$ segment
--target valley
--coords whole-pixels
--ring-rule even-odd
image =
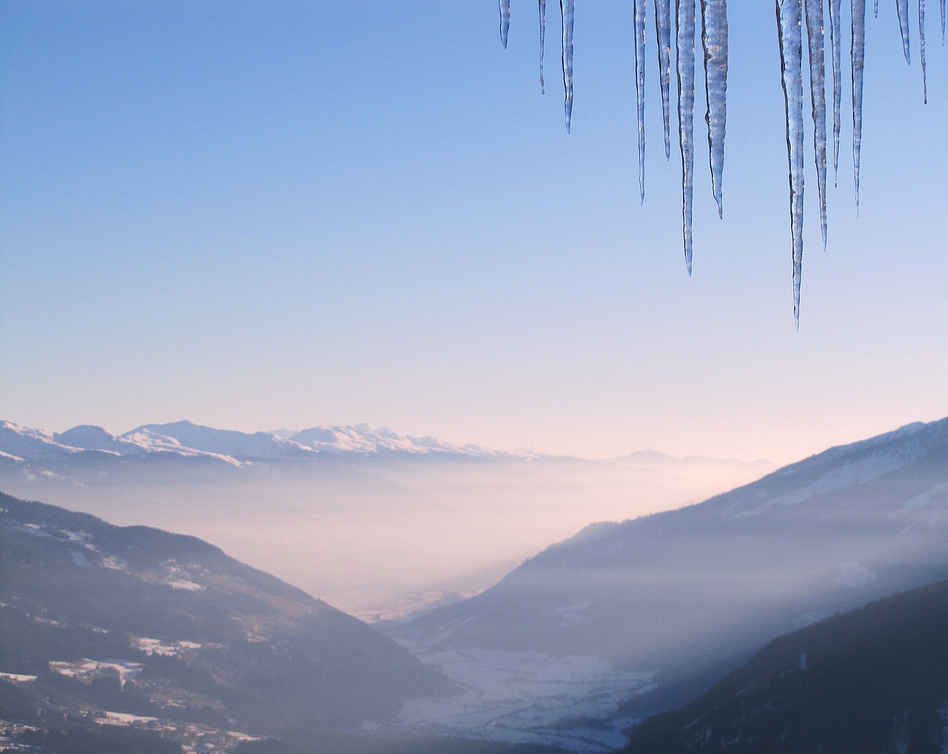
[[[90,513],[119,525],[146,525],[198,536],[368,622],[396,618],[416,610],[462,599],[490,587],[524,560],[597,520],[619,521],[692,503],[752,480],[773,469],[773,463],[696,458],[674,459],[651,451],[617,459],[596,460],[504,453],[469,446],[457,447],[429,438],[412,438],[363,426],[314,428],[290,435],[310,444],[266,433],[238,433],[181,422],[141,427],[117,437],[98,427],[78,427],[59,434],[5,423],[0,428],[0,491]]]
[[[0,672],[5,718],[12,726],[59,718],[61,725],[110,726],[154,734],[190,748],[197,739],[215,740],[219,751],[317,751],[453,751],[456,745],[604,754],[657,729],[649,715],[690,703],[776,638],[887,596],[948,578],[943,543],[948,532],[948,421],[915,424],[851,445],[836,447],[695,504],[615,522],[598,522],[528,558],[470,597],[437,595],[424,609],[377,612],[371,626],[272,576],[244,565],[202,540],[140,526],[119,527],[88,515],[4,495]],[[279,470],[281,484],[331,477],[340,490],[358,490],[357,460],[364,477],[389,484],[421,471],[402,458],[352,458],[298,466],[230,457],[223,477],[198,479],[206,490],[220,484],[217,501],[193,514],[240,528],[268,519],[274,546],[315,531],[314,520],[281,515],[280,504],[262,505],[249,520],[250,502],[236,504],[228,523],[227,490],[259,484]],[[54,466],[38,459],[12,463],[14,475],[30,473],[83,503],[100,494],[116,512],[123,485],[91,482],[90,467]],[[427,468],[428,478],[448,499],[463,469],[469,480],[497,462],[524,475],[550,462],[546,490],[563,478],[565,459],[461,459],[456,455]],[[183,500],[192,483],[180,483],[174,517],[188,521]],[[442,515],[465,510],[484,487],[473,484],[470,496]],[[117,468],[127,483],[138,474],[138,459]],[[528,513],[520,508],[504,523],[513,529]],[[379,527],[393,522],[376,499]],[[422,517],[425,505],[396,511]],[[140,510],[131,494],[125,518]],[[366,526],[362,534],[371,542],[377,530]],[[404,484],[404,501],[417,491]],[[432,463],[423,453],[411,463]],[[370,506],[357,515],[371,520]]]

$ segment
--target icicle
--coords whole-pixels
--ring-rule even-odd
[[[565,97],[564,106],[567,132],[570,131],[573,96],[573,38],[574,16],[574,0],[560,0],[562,32],[562,51],[561,55]]]
[[[546,0],[539,0],[539,36],[540,58],[540,74],[541,94],[545,94],[544,77],[544,72],[543,68],[544,60],[546,17]]]
[[[827,240],[826,188],[827,160],[826,154],[827,146],[825,90],[824,45],[824,33],[822,0],[804,0],[806,20],[811,106],[811,111],[814,127],[814,143],[815,161],[817,173],[820,210],[821,232],[825,251]]]
[[[851,0],[852,35],[851,40],[852,91],[853,113],[853,154],[855,201],[858,216],[859,204],[861,147],[863,115],[862,111],[865,45],[865,0]]]
[[[679,139],[682,162],[683,228],[684,253],[688,274],[692,273],[693,237],[692,229],[693,199],[694,137],[693,129],[695,88],[694,82],[695,72],[695,0],[677,0],[677,22],[676,47],[678,90]]]
[[[920,64],[922,73],[923,91],[923,103],[927,105],[927,82],[926,61],[925,38],[925,0],[918,0],[919,32],[919,46]]]
[[[718,207],[719,217],[723,217],[723,178],[726,123],[726,103],[728,56],[728,29],[726,0],[701,0],[702,25],[702,42],[704,54],[705,80],[707,109],[705,118],[708,128],[710,163],[712,182],[712,191]]]
[[[783,91],[785,96],[785,106],[789,172],[792,245],[792,274],[795,324],[799,329],[800,303],[800,290],[802,274],[803,239],[804,159],[804,148],[802,58],[801,12],[802,0],[776,0]]]
[[[879,1],[879,0],[874,0],[874,17],[878,19]]]
[[[640,202],[644,205],[645,191],[645,149],[646,145],[645,122],[645,60],[646,38],[646,14],[647,0],[633,0],[635,80],[638,140],[638,168],[640,195]]]
[[[940,15],[941,25],[942,39],[943,45],[945,44],[946,34],[946,0],[941,0],[940,5]]]
[[[842,91],[841,80],[841,29],[840,8],[841,0],[830,0],[829,4],[831,25],[830,30],[832,52],[833,78],[833,128],[834,186],[838,186],[838,171],[841,119],[841,95]]]
[[[910,64],[910,35],[908,13],[908,0],[896,0],[896,4],[904,55],[907,63]]]
[[[510,0],[499,0],[500,24],[500,34],[503,45],[505,49],[507,48],[508,36],[510,21],[510,14],[511,10],[510,5]]]
[[[670,158],[670,74],[671,42],[670,38],[671,16],[671,5],[670,0],[654,0],[654,8],[660,84],[662,103],[664,134],[664,143],[666,159]]]

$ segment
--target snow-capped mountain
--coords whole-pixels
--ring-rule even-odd
[[[196,451],[239,461],[294,459],[312,457],[312,452],[297,443],[266,432],[246,433],[237,431],[217,429],[194,424],[188,420],[173,423],[144,425],[122,435],[119,439],[129,442],[146,451],[164,451],[181,452]]]
[[[238,466],[249,462],[314,460],[324,455],[341,456],[421,455],[432,454],[479,457],[508,455],[471,445],[455,446],[430,437],[418,438],[400,435],[386,428],[374,431],[366,424],[350,426],[314,427],[295,433],[289,431],[248,433],[202,426],[186,421],[161,424],[147,424],[117,436],[98,426],[81,425],[60,433],[26,427],[0,420],[0,459],[10,463],[36,464],[66,459],[78,460],[139,459],[146,456],[185,459],[198,459]]]
[[[29,461],[42,461],[61,458],[78,452],[78,448],[60,443],[55,438],[54,433],[43,430],[32,429],[4,421],[0,421],[0,450],[8,460],[16,462]]]
[[[121,440],[111,433],[100,427],[92,425],[79,425],[63,433],[56,433],[51,436],[59,444],[73,448],[89,450],[99,450],[113,452],[121,454],[131,454],[142,451],[135,443],[125,440]],[[22,431],[26,428],[18,428]]]
[[[396,453],[420,454],[441,453],[461,455],[484,456],[507,455],[472,445],[456,446],[431,437],[420,438],[400,435],[387,428],[374,431],[365,423],[352,426],[323,426],[310,428],[293,435],[288,439],[314,450],[335,453],[352,453],[373,454]]]

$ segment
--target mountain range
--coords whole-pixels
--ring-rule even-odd
[[[878,437],[828,450],[698,504],[623,521],[597,523],[527,559],[489,589],[470,598],[401,620],[375,624],[415,657],[387,653],[401,648],[389,641],[384,656],[421,662],[402,666],[431,687],[399,691],[361,717],[383,735],[485,737],[502,742],[557,745],[573,751],[601,752],[621,747],[643,715],[688,704],[778,636],[809,626],[817,637],[826,619],[884,596],[948,579],[948,419],[909,425]],[[99,524],[22,519],[12,524],[10,553],[25,546],[22,563],[54,564],[61,574],[120,573],[146,596],[154,589],[190,604],[168,612],[171,627],[217,592],[204,557],[177,555],[169,539],[145,565],[89,536]],[[111,686],[92,677],[89,686],[110,693],[141,681],[127,673],[149,649],[174,652],[185,665],[214,644],[254,643],[249,634],[219,641],[167,630],[161,635],[123,624],[116,615],[120,649],[47,660],[47,678],[103,672]],[[209,715],[216,712],[255,730],[280,730],[281,720],[267,719],[251,683],[241,698],[174,683],[164,697]],[[111,628],[62,611],[61,604],[77,609],[62,576],[31,582],[44,607],[11,624],[13,636],[29,636],[26,625]],[[240,464],[251,464],[220,431],[188,425],[171,430],[180,446],[218,451]],[[712,739],[744,724],[749,707],[716,690],[713,710],[693,708],[711,722]],[[262,661],[261,648],[251,647],[216,661],[212,677],[225,685],[248,670],[232,657]],[[240,625],[284,630],[286,618],[259,619],[246,607],[226,607]],[[19,658],[7,668],[6,687],[40,682],[41,674]],[[783,669],[758,684],[761,708],[793,695],[778,685]],[[235,630],[212,600],[206,624],[223,633]],[[794,661],[816,668],[823,649],[810,641]],[[733,734],[770,741],[760,730],[786,732],[786,717],[777,716],[756,732]],[[915,740],[905,720],[895,719],[894,741]],[[232,574],[223,579],[231,599],[244,599]],[[1,596],[0,618],[23,601]],[[287,672],[280,659],[268,659],[263,672]],[[108,708],[99,703],[99,712],[148,716],[146,712]],[[268,504],[264,514],[278,526],[284,513]],[[377,506],[360,519],[363,527],[386,512]],[[21,516],[23,502],[0,503]],[[284,639],[260,631],[271,648]],[[73,687],[73,703],[93,703]],[[91,441],[62,433],[67,441],[92,445]],[[611,464],[656,462],[634,457]],[[103,595],[94,593],[90,605],[106,604]],[[119,453],[93,447],[78,452]],[[932,737],[929,710],[924,735]],[[37,548],[58,547],[56,557]],[[359,714],[338,723],[352,726]],[[11,676],[37,676],[25,683]]]
[[[303,432],[240,433],[182,422],[145,425],[118,437],[90,425],[55,433],[0,422],[0,491],[87,512],[122,526],[143,524],[200,537],[350,613],[371,620],[394,617],[444,601],[453,601],[491,586],[524,559],[596,520],[620,520],[693,502],[751,480],[775,468],[771,463],[693,458],[677,459],[653,452],[599,461],[528,454],[507,454],[356,426],[309,429]]]
[[[268,432],[249,433],[198,425],[186,420],[162,424],[146,424],[117,436],[97,425],[79,425],[61,433],[28,427],[0,419],[0,464],[39,464],[65,460],[90,462],[140,458],[197,459],[236,466],[271,461],[301,461],[332,458],[389,458],[431,456],[436,457],[513,459],[549,457],[529,451],[508,452],[492,450],[472,444],[454,445],[432,437],[416,437],[398,434],[387,428],[372,430],[368,424],[313,427],[299,431],[281,429]],[[760,460],[751,462],[695,456],[675,458],[650,449],[606,460],[614,463],[644,467],[677,467],[754,468],[763,473],[774,468],[770,461]]]
[[[699,504],[618,523],[599,523],[529,559],[491,588],[461,603],[440,608],[389,628],[390,633],[428,662],[436,662],[449,677],[460,677],[471,654],[486,658],[512,657],[547,656],[550,673],[560,659],[582,657],[608,664],[616,678],[626,673],[642,672],[651,682],[628,685],[633,702],[617,706],[616,720],[686,703],[774,637],[883,596],[948,578],[948,419],[927,424],[917,423],[866,441],[833,448]]]
[[[510,747],[435,741],[412,745],[361,736],[358,732],[395,719],[404,702],[414,697],[439,698],[453,689],[453,684],[372,627],[265,573],[238,562],[205,541],[142,526],[117,527],[92,516],[0,494],[0,751],[44,751],[53,754],[181,754],[185,751],[230,752],[235,750],[389,754],[423,751],[432,754],[514,754]]]
[[[61,433],[25,427],[6,421],[0,421],[0,460],[9,463],[37,463],[54,461],[89,462],[106,462],[121,459],[138,459],[144,456],[197,460],[235,465],[264,461],[299,461],[337,455],[403,455],[436,454],[477,457],[505,455],[472,445],[455,446],[430,437],[418,438],[400,435],[387,429],[371,430],[368,425],[316,427],[293,433],[285,431],[248,433],[212,428],[185,421],[162,424],[147,424],[117,436],[98,426],[80,425]]]

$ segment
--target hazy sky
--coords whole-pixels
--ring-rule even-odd
[[[462,443],[607,457],[650,446],[675,455],[696,453],[787,461],[907,423],[948,416],[948,256],[946,248],[948,57],[939,37],[936,6],[929,9],[929,105],[922,107],[918,65],[903,62],[893,2],[883,2],[879,20],[869,20],[861,218],[854,218],[849,116],[844,117],[839,189],[831,189],[829,251],[821,250],[810,153],[801,331],[793,330],[783,109],[772,2],[732,2],[725,220],[717,220],[707,175],[705,132],[698,130],[694,277],[687,278],[680,248],[679,162],[664,161],[654,51],[649,47],[648,192],[644,208],[637,205],[630,1],[579,1],[576,20],[576,95],[571,135],[563,127],[556,2],[549,2],[546,96],[538,89],[536,3],[514,0],[509,50],[500,45],[495,0],[317,1],[0,0],[0,418],[56,430],[94,422],[119,433],[142,423],[182,419],[243,430],[363,422]]]

